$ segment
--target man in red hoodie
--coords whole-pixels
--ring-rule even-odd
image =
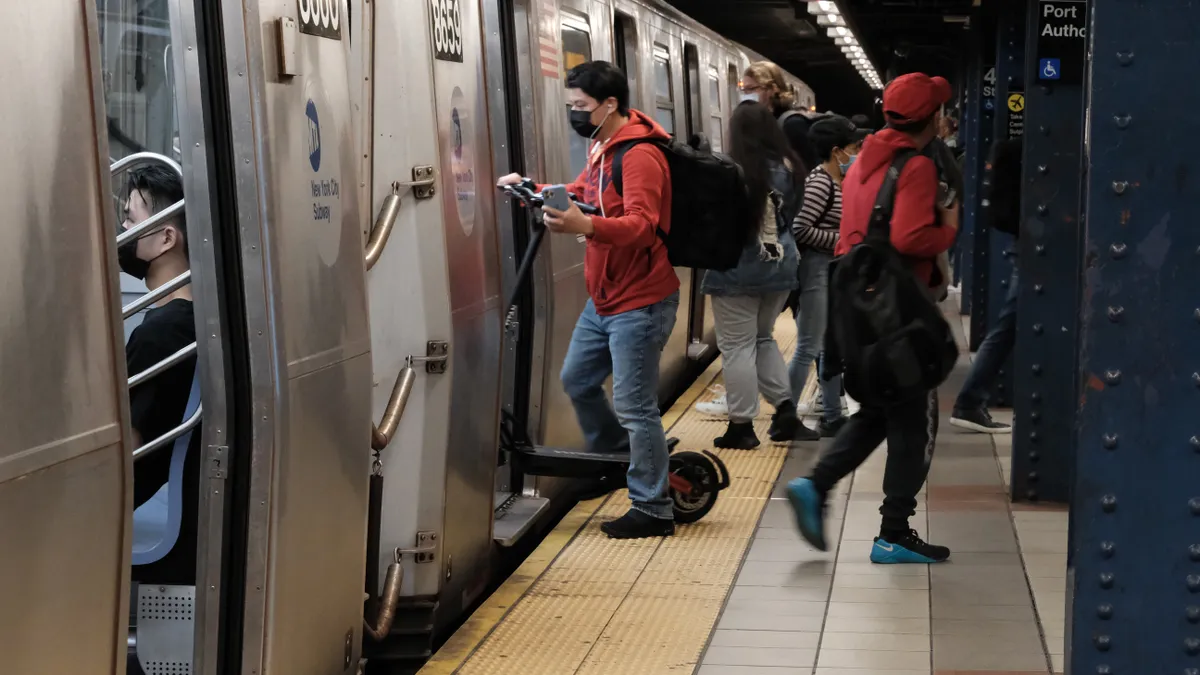
[[[574,67],[567,76],[570,123],[575,132],[590,141],[588,161],[581,175],[566,188],[602,212],[599,216],[586,216],[573,203],[567,212],[545,207],[544,222],[552,232],[586,237],[585,278],[590,298],[575,327],[561,375],[565,391],[570,396],[590,451],[631,452],[627,481],[632,507],[627,514],[600,527],[612,538],[666,537],[674,533],[672,504],[667,492],[669,454],[657,400],[660,353],[674,327],[679,301],[679,282],[658,232],[670,231],[671,189],[668,164],[661,150],[650,142],[631,146],[622,159],[622,192],[612,185],[612,160],[616,147],[635,140],[669,140],[669,134],[650,117],[629,107],[629,87],[624,73],[605,61],[592,61]],[[610,405],[602,385],[611,373],[615,408]],[[500,185],[517,184],[522,178],[515,173],[499,179]]]
[[[883,484],[882,525],[869,556],[874,563],[933,563],[948,560],[950,549],[926,543],[909,526],[909,519],[915,512],[916,498],[928,474],[938,425],[938,407],[935,389],[923,397],[887,408],[864,405],[846,424],[808,477],[790,481],[787,492],[802,535],[821,551],[826,549],[823,520],[826,496],[836,483],[859,467],[880,444],[887,440],[887,460]],[[897,153],[904,149],[924,150],[937,134],[940,108],[951,96],[951,88],[945,79],[913,72],[893,80],[883,92],[883,106],[888,127],[870,136],[843,181],[843,213],[835,255],[843,255],[865,238],[871,213],[884,178]],[[924,152],[909,160],[898,177],[890,231],[891,244],[908,260],[915,275],[933,291],[945,281],[935,260],[952,245],[958,226],[958,204],[945,204],[934,161]]]

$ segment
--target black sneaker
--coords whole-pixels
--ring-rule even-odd
[[[673,519],[661,519],[631,508],[627,513],[619,518],[601,524],[600,529],[611,538],[620,539],[629,539],[672,536],[675,530]]]
[[[956,408],[949,420],[950,424],[957,427],[987,434],[1010,434],[1012,430],[1010,425],[994,421],[986,409],[981,407],[974,410],[967,410]]]
[[[767,432],[772,442],[809,441],[819,440],[820,434],[816,431],[804,426],[796,413],[795,405],[790,401],[785,401],[778,406],[772,418],[772,422]]]
[[[840,430],[844,427],[847,421],[847,417],[841,417],[831,422],[822,419],[818,425],[817,430],[822,438],[830,438],[835,437]]]
[[[915,530],[910,530],[906,533],[898,534],[882,534],[875,538],[870,557],[871,563],[884,564],[927,564],[943,562],[950,558],[950,551],[947,547],[934,545],[924,542]]]
[[[755,432],[751,422],[734,422],[730,421],[725,434],[713,440],[714,447],[728,449],[754,449],[760,445],[760,441]]]

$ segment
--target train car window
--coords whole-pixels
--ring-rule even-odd
[[[638,40],[637,33],[637,25],[632,17],[620,12],[616,12],[614,23],[615,56],[617,65],[628,77],[630,92],[630,105],[635,108],[641,108],[640,92],[638,72],[637,51]]]
[[[702,110],[700,102],[700,92],[701,88],[698,51],[694,44],[684,43],[684,62],[685,116],[687,133],[689,137],[702,131]]]
[[[175,92],[174,55],[171,39],[169,3],[116,0],[99,4],[97,17],[100,31],[100,58],[110,162],[141,152],[153,152],[178,162],[182,160]],[[117,175],[112,182],[112,205],[117,223],[125,220],[124,199],[127,175]],[[122,273],[120,279],[122,302],[126,304],[146,293],[146,285],[141,281]],[[140,324],[144,311],[125,321],[125,338]]]
[[[741,85],[738,68],[734,63],[729,63],[727,71],[727,85],[730,104],[730,109],[732,109],[740,99],[740,89]]]
[[[563,58],[563,75],[565,80],[566,72],[578,65],[591,60],[592,52],[589,24],[585,18],[563,13],[562,17],[561,34]],[[573,177],[579,175],[586,167],[588,141],[577,134],[572,132],[568,134],[570,165]]]
[[[711,138],[712,149],[716,152],[723,152],[723,127],[722,104],[720,94],[720,81],[719,74],[716,68],[710,68],[708,77],[709,83]]]
[[[654,117],[670,134],[674,135],[674,105],[672,92],[671,65],[669,52],[665,46],[655,44],[653,52],[656,100]]]

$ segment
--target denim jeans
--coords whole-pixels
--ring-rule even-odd
[[[730,422],[737,423],[751,422],[758,414],[760,393],[774,407],[792,398],[785,364],[773,334],[774,325],[788,296],[787,290],[760,295],[746,295],[710,296],[714,316],[717,341],[722,357]]]
[[[969,373],[957,398],[954,407],[956,411],[970,411],[986,407],[989,396],[989,389],[995,382],[1014,346],[1016,337],[1016,314],[1018,295],[1018,267],[1014,265],[1007,296],[994,324],[979,347]]]
[[[657,518],[673,518],[672,504],[667,491],[669,455],[657,397],[660,354],[674,327],[680,298],[678,291],[662,301],[646,307],[608,316],[599,316],[590,298],[575,326],[561,374],[564,390],[571,399],[588,448],[595,451],[631,451],[631,461],[627,474],[627,483],[633,508]],[[603,386],[610,373],[613,377],[613,406],[609,402]]]
[[[800,289],[798,307],[796,314],[797,330],[796,348],[788,365],[788,371],[793,402],[797,402],[808,379],[810,366],[822,351],[828,311],[828,270],[832,256],[811,249],[803,252],[799,269]],[[832,423],[842,416],[841,405],[842,377],[838,376],[830,380],[818,378],[824,404],[824,420]]]

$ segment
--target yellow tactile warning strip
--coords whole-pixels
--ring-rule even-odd
[[[769,415],[760,415],[754,426],[764,443],[755,451],[720,450],[715,453],[727,464],[732,482],[711,512],[698,523],[679,527],[673,538],[629,541],[610,540],[599,531],[599,523],[623,514],[629,508],[625,491],[577,506],[514,574],[475,613],[420,672],[425,675],[501,675],[509,673],[525,675],[692,673],[712,630],[788,451],[786,446],[765,441]],[[707,417],[693,410],[694,403],[713,394],[705,390],[719,378],[719,365],[714,364],[664,417],[664,423],[681,442],[680,449],[712,449],[711,439],[720,433],[725,422]],[[776,336],[787,355],[795,339],[795,323],[785,314],[776,325]],[[815,391],[815,378],[811,378],[803,400],[810,400]]]

